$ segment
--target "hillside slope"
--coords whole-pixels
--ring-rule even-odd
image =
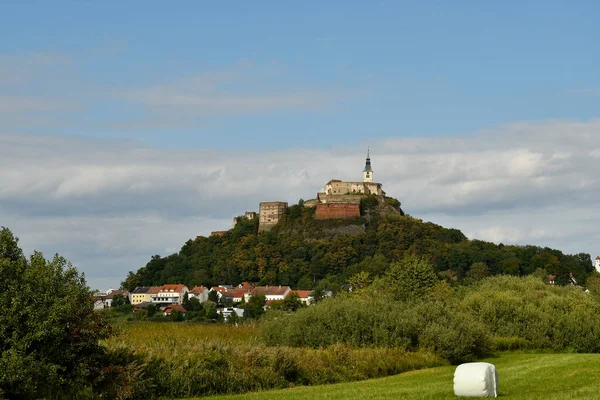
[[[160,285],[166,283],[184,283],[190,287],[196,285],[237,284],[244,281],[265,285],[288,285],[294,288],[311,289],[317,286],[337,290],[351,276],[364,270],[372,276],[380,276],[390,263],[398,259],[406,252],[418,254],[430,259],[442,277],[459,282],[465,279],[476,279],[486,275],[506,274],[525,275],[537,272],[540,276],[554,274],[559,284],[567,284],[571,271],[581,284],[593,270],[590,254],[565,255],[559,250],[534,246],[499,245],[479,240],[468,240],[462,232],[404,215],[397,202],[397,212],[389,209],[396,207],[393,199],[383,203],[366,199],[361,206],[361,216],[351,220],[314,220],[314,208],[295,205],[289,207],[283,219],[271,231],[258,233],[258,219],[252,220],[240,219],[235,227],[222,236],[200,237],[186,242],[178,253],[164,257],[154,255],[147,264],[136,272],[131,272],[122,285],[129,290],[139,285]]]

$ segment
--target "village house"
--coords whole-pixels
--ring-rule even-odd
[[[140,304],[146,302],[152,302],[151,294],[157,294],[161,287],[148,287],[140,286],[142,287],[137,287],[131,292],[130,297],[130,303],[135,306],[135,305]]]
[[[96,296],[94,300],[94,310],[99,310],[111,307],[115,295],[121,295],[129,300],[129,291],[123,290],[109,289],[106,293],[102,293]]]
[[[293,293],[297,294],[300,301],[305,305],[309,305],[313,303],[314,302],[313,291],[311,290],[292,290],[291,293]]]
[[[277,300],[284,300],[287,295],[291,292],[291,288],[288,286],[260,286],[254,287],[251,292],[244,294],[244,299],[247,303],[253,295],[261,294],[265,296],[266,301]]]
[[[185,285],[181,284],[166,284],[161,286],[157,293],[150,295],[152,303],[156,305],[164,305],[177,304],[181,305],[184,299],[185,295],[189,290]]]
[[[163,312],[164,316],[168,316],[172,314],[175,311],[182,313],[184,315],[186,314],[187,310],[182,306],[178,304],[173,304],[166,307]]]
[[[196,286],[188,292],[188,299],[191,300],[192,298],[196,298],[201,303],[203,303],[208,300],[208,295],[210,291],[209,289],[203,286]]]

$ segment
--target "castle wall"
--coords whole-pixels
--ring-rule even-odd
[[[304,207],[307,208],[311,208],[316,206],[318,202],[318,200],[316,199],[312,199],[304,201]]]
[[[317,204],[315,217],[317,220],[334,219],[345,219],[354,218],[360,216],[360,208],[359,204],[353,204],[331,203],[329,204]]]
[[[332,180],[326,184],[324,190],[325,194],[330,195],[342,195],[356,193],[364,194],[368,194],[383,195],[382,185],[380,183],[372,182],[345,182],[337,180]]]
[[[364,195],[338,195],[318,193],[318,202],[323,203],[330,204],[334,203],[339,204],[360,204],[362,198],[364,198]]]
[[[288,202],[261,202],[259,206],[260,210],[259,215],[259,232],[264,231],[270,230],[273,226],[277,224],[285,212],[288,206]]]

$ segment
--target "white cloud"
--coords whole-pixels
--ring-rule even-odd
[[[115,89],[114,94],[119,98],[134,104],[140,104],[151,108],[154,112],[158,111],[171,113],[176,112],[180,114],[189,113],[202,115],[218,113],[232,114],[262,112],[283,109],[316,109],[333,103],[341,97],[339,91],[326,91],[318,89],[307,90],[289,89],[274,87],[268,80],[257,82],[255,77],[256,71],[246,68],[212,73],[205,73],[171,82],[143,87],[123,89]]]
[[[91,282],[118,282],[127,272],[143,266],[150,256],[157,253],[164,255],[180,247],[188,238],[231,227],[232,217],[248,210],[257,210],[259,201],[270,200],[296,201],[311,198],[330,179],[359,180],[364,162],[363,149],[290,149],[279,151],[158,150],[129,142],[105,141],[67,137],[3,134],[0,138],[0,225],[7,225],[20,236],[29,251],[35,248],[48,252],[58,251],[74,261],[87,275]],[[597,173],[600,148],[600,120],[587,122],[553,121],[507,125],[497,130],[446,138],[397,138],[370,142],[375,179],[382,182],[388,194],[401,200],[405,211],[414,216],[461,229],[470,237],[507,243],[528,243],[551,246],[569,252],[599,253],[600,178]]]

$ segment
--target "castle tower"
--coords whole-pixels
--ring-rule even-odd
[[[598,272],[600,272],[600,256],[597,256],[595,260],[595,267]]]
[[[365,166],[363,170],[363,182],[373,182],[373,171],[371,167],[371,163],[370,158],[369,151],[368,149],[367,155],[366,162]]]

